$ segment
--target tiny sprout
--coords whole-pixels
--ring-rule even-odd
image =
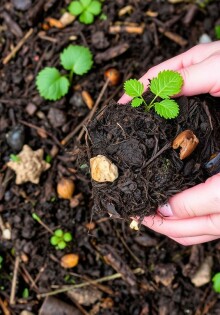
[[[14,162],[18,162],[17,163],[21,162],[21,158],[17,155],[13,154],[10,155],[10,160]]]
[[[213,289],[216,293],[220,293],[220,272],[216,273],[212,279],[213,285]]]
[[[94,21],[94,16],[96,16],[100,14],[101,12],[101,5],[100,1],[96,0],[80,0],[78,1],[72,1],[69,6],[68,9],[71,14],[75,16],[79,16],[79,20],[81,23],[88,24],[92,24]]]
[[[151,102],[147,104],[142,95],[144,92],[144,85],[139,81],[135,79],[126,80],[124,84],[124,89],[126,94],[133,98],[131,104],[132,107],[138,107],[144,103],[147,111],[149,111],[153,106],[157,114],[166,119],[171,119],[177,117],[179,112],[179,107],[176,101],[169,98],[177,94],[181,91],[183,83],[183,79],[181,75],[177,72],[169,70],[165,70],[160,72],[157,77],[153,78],[150,82],[149,87],[150,91],[155,95]],[[162,100],[160,102],[156,101],[159,96]]]
[[[65,244],[72,241],[72,234],[70,232],[66,232],[64,233],[62,229],[57,229],[53,234],[53,235],[50,240],[51,245],[55,246],[56,248],[61,250],[66,248],[67,244]]]

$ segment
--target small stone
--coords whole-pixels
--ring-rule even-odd
[[[33,116],[37,110],[37,106],[35,104],[31,103],[30,103],[26,106],[25,110],[28,114],[29,116]]]
[[[130,228],[137,231],[139,230],[138,222],[136,220],[132,220],[132,222],[130,224]]]
[[[45,171],[49,168],[50,168],[50,164],[44,161],[43,158],[43,149],[39,149],[35,151],[32,150],[28,145],[24,145],[22,151],[16,156],[21,160],[17,161],[8,161],[7,166],[16,172],[16,183],[17,185],[22,184],[26,182],[31,182],[35,184],[38,184],[40,179],[41,173]]]
[[[55,108],[50,108],[48,115],[48,118],[52,126],[55,128],[63,126],[66,122],[66,115],[62,110]]]
[[[204,285],[208,283],[210,283],[211,279],[211,275],[213,263],[213,258],[210,256],[208,256],[201,265],[193,277],[191,277],[191,282],[197,287],[203,286]]]
[[[31,0],[12,0],[13,6],[14,4],[15,9],[22,11],[25,11],[29,9],[31,5]]]
[[[212,40],[208,34],[205,33],[201,35],[199,39],[199,43],[202,44],[208,43],[212,42]]]
[[[68,12],[64,12],[60,19],[58,20],[62,23],[63,27],[64,27],[72,23],[76,18],[76,17]]]
[[[85,107],[85,104],[80,93],[79,92],[75,92],[73,96],[70,99],[69,103],[75,107],[77,108],[81,107]]]
[[[20,151],[24,145],[25,137],[24,127],[20,125],[16,125],[18,126],[13,127],[13,129],[6,134],[6,139],[8,144],[11,148],[12,150],[16,151]]]
[[[108,158],[102,155],[97,155],[97,156],[90,159],[90,163],[91,173],[92,179],[98,182],[112,182],[118,178],[118,169],[116,165],[111,162]]]

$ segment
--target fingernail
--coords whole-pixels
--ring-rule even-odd
[[[168,204],[170,203],[167,203],[163,205],[158,208],[158,211],[162,216],[167,217],[173,216],[173,213],[170,205]]]

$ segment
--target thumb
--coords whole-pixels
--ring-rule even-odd
[[[202,216],[212,214],[220,213],[220,174],[210,177],[206,182],[193,187],[181,192],[170,198],[169,203],[158,208],[158,213],[163,216],[177,218],[186,218]]]

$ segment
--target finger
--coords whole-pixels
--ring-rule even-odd
[[[205,182],[181,192],[170,198],[169,203],[165,205],[158,208],[158,212],[163,216],[167,217],[182,218],[186,218],[202,216],[211,214],[220,213],[220,174],[211,177]]]
[[[151,216],[144,217],[142,224],[155,231],[156,232],[163,234],[171,238],[181,238],[199,236],[207,235],[220,237],[220,214],[214,214],[210,215],[179,220],[180,219],[174,219],[170,220],[169,218],[163,218],[159,215]]]
[[[192,237],[180,238],[170,238],[172,239],[178,243],[182,245],[187,246],[198,244],[199,244],[215,240],[219,238],[219,236],[216,236],[205,235],[201,236]]]
[[[202,44],[198,45],[183,53],[166,61],[163,62],[158,65],[153,67],[144,75],[139,79],[144,85],[145,89],[145,91],[149,83],[149,79],[151,79],[157,76],[159,72],[165,70],[169,70],[178,71],[182,69],[201,62],[206,59],[211,55],[217,51],[215,50],[220,50],[220,41],[217,41],[212,43],[206,44]],[[119,99],[118,103],[121,104],[125,104],[131,100],[131,98],[125,94]],[[204,72],[203,75],[204,77]]]

